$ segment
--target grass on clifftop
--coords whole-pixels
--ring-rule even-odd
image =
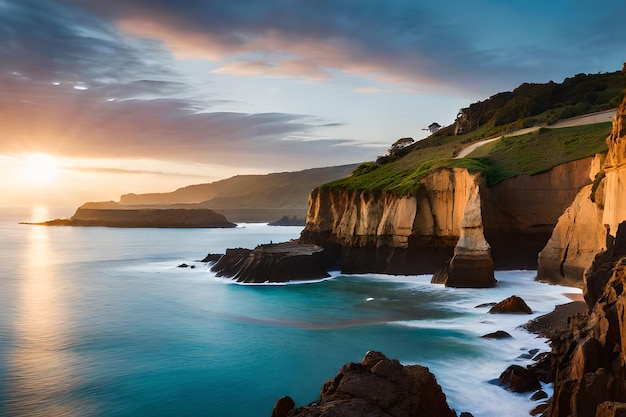
[[[480,147],[471,153],[468,158],[477,159],[490,167],[486,170],[488,185],[493,185],[501,181],[519,174],[525,174],[532,175],[544,172],[559,164],[580,159],[607,151],[606,138],[611,132],[611,122],[597,124],[575,127],[556,129],[542,128],[535,132],[516,137],[507,137]]]
[[[480,172],[484,173],[490,186],[519,174],[533,175],[548,170],[557,165],[606,152],[606,138],[611,132],[611,123],[602,123],[592,125],[555,129],[544,128],[529,134],[513,137],[509,137],[484,145],[465,158],[455,159],[453,157],[462,145],[468,142],[468,135],[440,137],[431,137],[412,146],[410,152],[398,159],[387,163],[369,162],[360,165],[351,176],[321,186],[330,189],[358,189],[390,192],[397,195],[412,195],[418,190],[420,180],[429,172],[442,167],[450,168],[455,167],[467,169],[471,172]]]

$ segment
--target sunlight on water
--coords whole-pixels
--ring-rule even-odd
[[[32,206],[31,217],[29,221],[30,222],[34,223],[43,222],[49,220],[51,220],[49,209],[45,206],[40,205]]]
[[[60,399],[68,389],[73,379],[71,361],[65,350],[64,328],[66,319],[62,301],[59,296],[59,283],[54,268],[47,227],[29,227],[28,248],[22,274],[17,303],[17,317],[15,328],[17,342],[13,350],[9,352],[9,395],[17,401],[8,403],[9,415],[49,416],[71,417],[80,415],[76,406]]]

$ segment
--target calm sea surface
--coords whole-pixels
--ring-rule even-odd
[[[323,382],[333,376],[345,362],[360,361],[367,350],[378,350],[406,364],[419,363],[428,366],[438,379],[453,408],[480,416],[526,416],[534,406],[525,395],[511,394],[490,383],[511,363],[527,364],[517,356],[532,348],[548,349],[545,341],[515,328],[533,317],[551,311],[554,305],[569,301],[562,293],[581,291],[533,282],[532,270],[497,273],[498,287],[484,290],[449,289],[429,284],[429,276],[338,275],[320,282],[285,285],[240,285],[215,277],[204,264],[195,261],[210,252],[222,252],[229,247],[253,247],[258,244],[296,239],[302,228],[249,225],[235,229],[130,229],[26,226],[16,222],[32,219],[30,211],[0,209],[0,416],[85,417],[188,417],[208,416],[237,417],[270,416],[276,398],[288,394],[300,405],[316,400]],[[533,316],[491,316],[475,305],[505,298],[513,294],[521,295],[536,312]],[[497,330],[506,330],[515,337],[508,340],[484,340],[478,336]],[[58,217],[41,209],[35,216]],[[197,266],[193,269],[176,267],[183,262]]]

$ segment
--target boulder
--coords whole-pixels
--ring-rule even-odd
[[[537,376],[532,369],[525,368],[518,365],[511,365],[501,374],[498,380],[498,385],[505,387],[509,391],[521,393],[526,392],[536,391],[542,388]]]
[[[502,330],[498,330],[498,331],[483,335],[481,338],[490,339],[497,339],[512,338],[512,336],[507,332]]]
[[[290,412],[289,417],[329,417],[333,416],[352,417],[413,417],[424,416],[455,417],[456,413],[449,408],[444,395],[434,376],[426,367],[415,365],[404,366],[396,360],[389,359],[380,352],[371,351],[366,354],[361,363],[349,363],[343,366],[336,376],[324,383],[318,400],[308,405],[297,408]]]
[[[293,399],[289,396],[285,396],[278,399],[272,412],[271,417],[286,417],[289,411],[295,407],[295,403]]]
[[[510,313],[515,314],[532,314],[532,310],[526,303],[523,299],[514,295],[504,300],[501,301],[491,308],[489,311],[490,314]]]

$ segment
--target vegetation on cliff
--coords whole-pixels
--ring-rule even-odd
[[[488,184],[493,185],[508,178],[521,174],[532,175],[546,171],[557,165],[606,152],[606,138],[611,130],[611,123],[598,124],[557,129],[541,128],[534,132],[523,135],[505,138],[483,145],[465,158],[455,158],[454,156],[465,135],[448,137],[443,143],[427,139],[418,143],[410,152],[396,160],[384,163],[368,162],[360,165],[349,177],[326,184],[322,187],[333,189],[343,188],[390,192],[397,195],[411,195],[417,190],[420,181],[427,173],[439,168],[464,168],[472,172],[482,172],[486,175]]]
[[[440,130],[426,139],[404,146],[392,146],[387,154],[378,158],[376,162],[364,162],[349,177],[326,184],[322,187],[333,189],[359,189],[390,192],[397,195],[413,195],[418,188],[420,180],[430,171],[440,168],[465,168],[472,172],[481,172],[485,174],[489,185],[493,185],[505,179],[521,174],[532,175],[546,171],[559,164],[606,152],[606,138],[611,130],[611,122],[572,127],[551,128],[552,124],[561,119],[617,107],[623,98],[626,79],[620,71],[606,74],[580,75],[565,79],[563,83],[523,84],[512,92],[499,93],[484,101],[475,103],[460,111],[455,123]],[[456,157],[462,149],[477,141],[500,136],[504,138],[484,145],[463,158]],[[523,135],[509,136],[510,132],[529,127],[538,127],[535,131]]]

